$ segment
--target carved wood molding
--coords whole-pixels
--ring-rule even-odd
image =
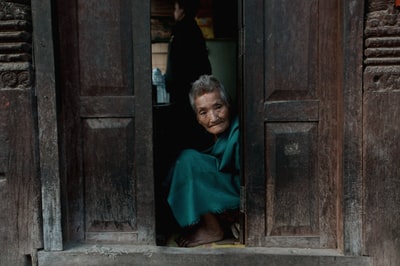
[[[21,88],[27,88],[31,87],[33,81],[32,62],[32,25],[30,1],[20,0],[16,0],[12,1],[0,1],[0,65],[0,89]]]
[[[379,0],[370,0],[368,2],[365,27],[365,65],[400,65],[400,10],[396,8],[391,1]]]
[[[364,72],[364,92],[400,92],[400,66],[368,66]]]
[[[1,1],[0,4],[0,20],[9,20],[13,19],[30,20],[31,15],[30,8],[30,1],[16,0],[12,1]]]

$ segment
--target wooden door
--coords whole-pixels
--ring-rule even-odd
[[[155,234],[152,141],[151,62],[150,47],[150,12],[149,1],[139,1],[123,0],[117,1],[80,0],[76,1],[57,1],[57,9],[59,44],[58,48],[61,109],[60,113],[62,168],[61,176],[62,180],[63,230],[66,241],[106,242],[125,243],[155,243]]]
[[[339,248],[341,233],[341,193],[341,132],[341,63],[339,59],[341,54],[340,25],[340,1],[334,0],[323,1],[313,0],[304,0],[293,2],[270,0],[244,1],[244,61],[243,122],[244,158],[246,222],[245,243],[249,246],[298,247],[309,248]]]

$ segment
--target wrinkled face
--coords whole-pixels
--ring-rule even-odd
[[[229,114],[229,109],[222,99],[218,91],[214,91],[216,92],[207,93],[200,96],[195,99],[195,105],[197,112],[196,114],[198,122],[211,134],[217,135],[222,133],[229,128],[230,123]]]
[[[176,2],[175,1],[174,17],[175,21],[179,21],[183,18],[185,14],[184,13],[184,9],[180,8],[179,4]]]

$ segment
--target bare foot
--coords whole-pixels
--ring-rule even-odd
[[[196,225],[188,229],[188,231],[183,234],[175,241],[179,247],[194,247],[200,245],[209,243],[221,240],[224,238],[224,232],[217,219],[213,214],[209,213],[201,217],[201,221]]]
[[[181,247],[193,247],[198,246],[204,244],[210,243],[221,240],[225,237],[222,231],[217,232],[211,231],[209,231],[203,227],[199,226],[199,227],[195,226],[197,227],[189,231],[189,233],[184,234],[177,239],[176,241],[178,246]]]

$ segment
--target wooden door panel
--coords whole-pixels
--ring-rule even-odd
[[[245,49],[245,85],[251,85],[252,91],[244,93],[244,117],[245,121],[244,136],[244,161],[246,192],[246,244],[253,246],[269,246],[315,248],[335,248],[338,244],[338,229],[341,224],[338,213],[340,174],[338,159],[341,144],[338,122],[341,77],[338,75],[340,66],[335,55],[340,54],[339,21],[338,13],[339,1],[298,1],[291,7],[284,2],[275,0],[267,0],[254,3],[245,3],[245,25],[259,25],[262,20],[263,26],[246,29]],[[265,147],[264,153],[260,152],[258,145]]]
[[[86,1],[78,1],[78,24],[80,79],[80,89],[81,121],[83,146],[82,153],[84,192],[84,211],[85,237],[86,241],[107,241],[118,242],[133,241],[137,236],[135,196],[134,145],[134,113],[129,111],[134,108],[133,96],[132,68],[128,65],[132,63],[132,56],[127,52],[132,45],[130,13],[129,3],[121,7],[122,1],[117,1],[111,5],[105,1]]]
[[[265,245],[272,245],[285,246],[298,245],[312,247],[318,247],[319,243],[318,232],[319,234],[318,185],[316,164],[317,152],[317,144],[314,139],[317,139],[318,127],[318,123],[266,123],[266,159],[265,163],[266,167],[266,234]]]
[[[316,45],[318,29],[318,22],[317,1],[306,1],[308,0],[297,1],[293,6],[281,1],[270,0],[266,1],[265,18],[266,16],[265,28],[265,36],[266,40],[265,59],[266,64],[265,71],[265,93],[267,100],[278,100],[301,99],[313,97],[316,93],[316,88],[317,68],[318,48]]]
[[[123,96],[125,97],[117,96],[93,96],[89,97],[83,96],[80,99],[80,116],[83,118],[88,118],[111,117],[133,117],[134,113],[135,101],[134,103],[135,96]]]
[[[60,74],[62,93],[62,117],[65,175],[64,199],[66,208],[65,228],[67,240],[75,241],[125,243],[155,243],[154,195],[152,153],[152,114],[150,37],[147,39],[142,36],[150,36],[150,10],[148,1],[139,2],[130,0],[110,1],[79,0],[75,2],[59,1],[60,55]],[[72,31],[76,34],[63,34]],[[131,31],[135,24],[135,32]]]
[[[112,5],[108,1],[86,0],[82,0],[78,2],[78,28],[80,76],[80,87],[82,96],[88,95],[95,96],[103,95],[107,96],[114,95],[129,95],[133,93],[132,78],[132,13],[130,1],[113,1]]]
[[[319,111],[319,100],[298,100],[296,101],[269,101],[265,102],[264,107],[264,114],[266,121],[270,122],[271,121],[318,121]]]
[[[266,159],[267,171],[267,235],[272,236],[305,236],[316,235],[318,232],[318,193],[316,164],[315,160],[317,153],[317,149],[315,140],[317,137],[317,123],[267,123],[266,141],[267,145],[266,149],[267,153]]]
[[[134,180],[133,151],[132,149],[134,141],[133,123],[132,119],[127,118],[123,119],[107,118],[100,119],[87,119],[83,121],[83,125],[84,147],[83,151],[85,194],[85,221],[86,231],[90,233],[92,239],[95,232],[128,232],[136,230],[136,223],[135,210],[136,208]]]

